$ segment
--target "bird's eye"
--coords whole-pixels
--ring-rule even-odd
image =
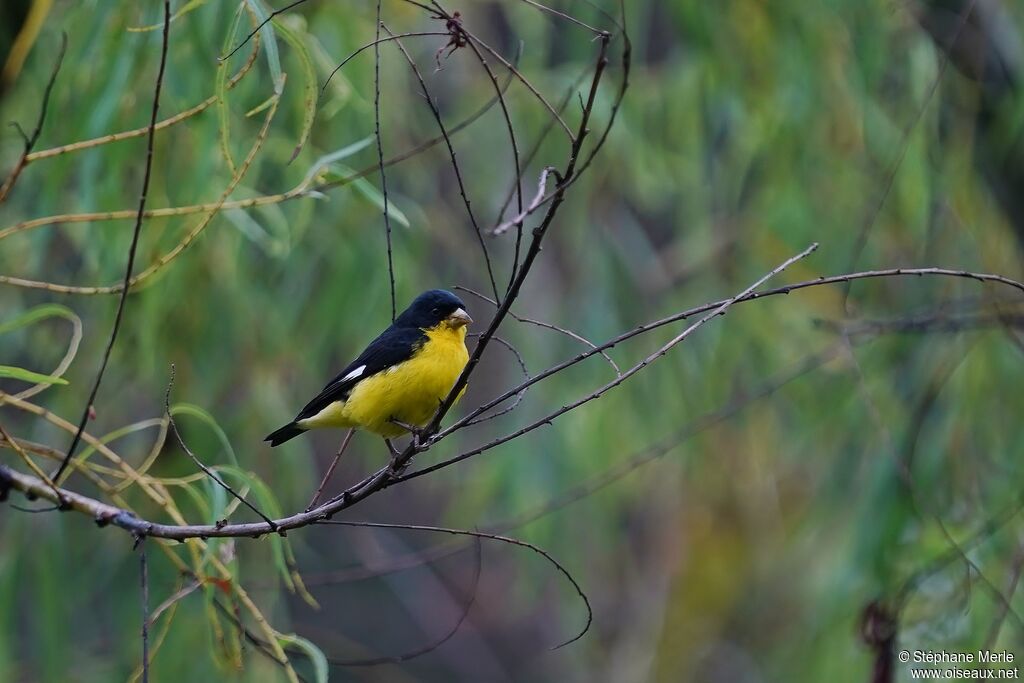
[[[440,308],[438,307],[436,307],[432,309],[432,313],[437,316],[440,312]]]

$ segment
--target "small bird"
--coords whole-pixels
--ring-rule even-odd
[[[293,421],[268,435],[265,440],[275,447],[310,429],[321,428],[339,428],[362,429],[382,436],[392,454],[396,452],[389,439],[422,427],[432,418],[442,401],[447,397],[470,358],[465,343],[467,327],[472,321],[459,297],[445,290],[429,290],[418,296],[405,311],[352,362],[300,411]]]

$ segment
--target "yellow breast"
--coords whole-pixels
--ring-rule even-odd
[[[466,326],[453,328],[443,323],[436,328],[425,331],[427,339],[410,359],[358,383],[339,411],[352,426],[357,426],[389,438],[402,434],[405,430],[390,421],[395,420],[417,426],[424,426],[435,413],[439,405],[449,393],[468,361],[468,352],[465,345]]]

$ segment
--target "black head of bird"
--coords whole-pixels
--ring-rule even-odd
[[[410,305],[394,322],[394,327],[407,328],[432,329],[443,323],[455,328],[469,324],[472,320],[465,309],[465,305],[457,296],[445,290],[436,289],[427,291],[418,296]]]

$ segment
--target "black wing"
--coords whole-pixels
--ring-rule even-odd
[[[427,338],[424,332],[416,328],[397,328],[391,327],[371,342],[358,358],[351,363],[326,385],[323,390],[304,407],[295,419],[297,421],[314,416],[331,403],[346,399],[356,384],[365,379],[409,359]],[[357,377],[346,379],[348,375],[361,366],[366,367]]]

